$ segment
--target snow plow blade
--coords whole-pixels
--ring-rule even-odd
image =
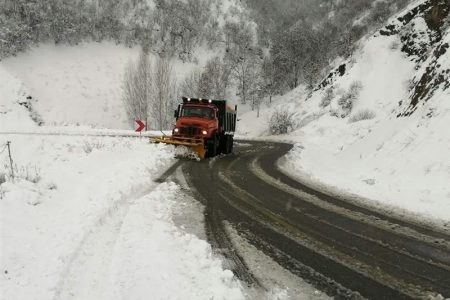
[[[204,159],[206,155],[206,151],[204,147],[204,143],[203,140],[199,139],[181,138],[174,138],[166,136],[161,136],[163,137],[154,137],[150,138],[150,142],[155,143],[162,143],[169,144],[177,146],[184,146],[189,148],[193,151],[198,155],[200,159]]]

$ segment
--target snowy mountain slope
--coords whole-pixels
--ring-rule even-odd
[[[130,60],[136,60],[140,48],[130,48],[106,42],[100,43],[87,43],[76,46],[66,46],[42,45],[16,57],[7,58],[0,62],[0,69],[3,85],[1,90],[4,94],[0,102],[0,110],[11,110],[20,101],[26,101],[27,95],[32,97],[33,108],[41,117],[45,125],[83,125],[103,128],[124,129],[130,129],[122,102],[122,84],[125,67]],[[185,77],[190,70],[201,67],[209,57],[214,54],[210,51],[199,49],[199,65],[174,60],[173,72],[178,82]],[[3,129],[17,126],[12,115],[2,115],[0,119]],[[14,113],[22,110],[17,108]]]
[[[32,128],[37,126],[30,116],[30,111],[22,104],[27,102],[28,93],[26,89],[18,78],[16,78],[6,70],[4,68],[0,67],[0,110],[0,130],[2,131],[14,128],[18,130],[28,128]]]
[[[13,108],[20,102],[31,103],[33,109],[40,117],[39,122],[48,125],[81,125],[99,128],[122,129],[130,129],[121,99],[125,67],[129,61],[137,59],[140,47],[136,46],[132,48],[112,42],[76,42],[70,46],[63,42],[55,44],[39,44],[15,56],[10,56],[0,61],[0,85],[0,121],[1,129],[16,127],[14,114],[22,110]],[[188,57],[174,55],[172,62],[172,71],[174,79],[179,85],[188,74],[195,70],[202,70],[208,60],[216,56],[222,57],[225,50],[222,42],[226,22],[242,20],[255,26],[241,2],[234,0],[205,2],[205,7],[197,9],[207,11],[216,27],[203,30],[205,37],[198,40],[194,37],[189,41],[194,48],[185,53]],[[160,50],[156,42],[151,48],[150,58],[154,61]],[[155,8],[154,1],[147,1],[143,6],[149,6],[150,10]],[[169,6],[159,9],[180,9],[175,2]],[[138,18],[133,11],[127,18]],[[6,111],[16,111],[6,116]],[[164,37],[167,44],[171,37]],[[182,26],[174,21],[173,26]],[[176,54],[183,49],[177,48]],[[172,47],[181,47],[175,43]],[[30,95],[32,99],[25,99]],[[168,15],[164,17],[177,17]],[[155,32],[160,31],[156,27]],[[213,37],[207,35],[212,33]]]
[[[120,103],[122,73],[128,60],[133,59],[137,56],[137,49],[131,49],[108,43],[97,44],[93,43],[81,45],[77,47],[42,45],[16,57],[8,58],[1,62],[1,67],[21,81],[29,93],[36,101],[35,109],[41,114],[47,125],[79,124],[88,125],[95,125],[112,128],[126,128],[126,117]]]
[[[447,133],[450,123],[449,81],[450,65],[448,14],[449,10],[448,1],[416,1],[396,17],[392,18],[387,26],[372,36],[361,41],[360,48],[349,61],[343,63],[310,94],[306,94],[301,87],[280,98],[277,102],[279,106],[296,112],[295,118],[299,128],[290,134],[276,138],[294,141],[298,143],[286,161],[285,167],[299,176],[306,177],[373,200],[371,204],[400,209],[429,218],[450,222],[450,162],[447,157],[450,152],[450,138]],[[254,113],[242,116],[240,128],[254,128]],[[267,122],[271,112],[276,108],[275,104],[269,109],[264,110],[262,120],[257,121],[262,125]],[[247,136],[265,135],[267,131],[256,128],[248,132]]]

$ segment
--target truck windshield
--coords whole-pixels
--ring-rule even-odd
[[[181,117],[198,117],[202,118],[213,119],[214,117],[214,113],[213,109],[204,107],[203,107],[184,106],[182,110],[181,115]]]

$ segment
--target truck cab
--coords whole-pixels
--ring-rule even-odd
[[[233,145],[233,137],[235,129],[237,105],[234,110],[227,106],[226,100],[218,100],[195,98],[191,98],[183,97],[183,103],[180,104],[174,114],[176,121],[172,130],[172,138],[181,141],[186,141],[198,144],[202,144],[206,152],[207,156],[211,157],[221,153],[231,153]]]
[[[219,129],[218,109],[213,105],[205,105],[192,103],[192,104],[182,104],[176,112],[176,123],[173,128],[172,135],[173,137],[204,138],[211,138],[214,133]]]

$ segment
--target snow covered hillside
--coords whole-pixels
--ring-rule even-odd
[[[124,129],[130,129],[122,101],[122,84],[125,67],[130,60],[136,60],[139,52],[139,47],[131,48],[107,42],[100,43],[86,43],[75,46],[42,45],[18,56],[5,59],[0,62],[0,73],[1,77],[0,88],[2,99],[0,103],[0,113],[4,115],[0,119],[1,131],[24,125],[17,122],[16,115],[20,110],[14,108],[19,103],[31,103],[32,109],[38,114],[44,125],[81,125],[101,128]],[[183,79],[191,69],[202,66],[212,53],[205,50],[199,49],[199,65],[174,60],[174,70],[177,80]],[[32,98],[27,100],[28,95]]]
[[[293,133],[276,138],[297,142],[296,147],[285,161],[284,167],[297,175],[337,187],[342,190],[375,200],[369,202],[374,205],[400,209],[429,218],[440,219],[450,227],[450,138],[447,131],[450,126],[450,51],[449,7],[446,1],[422,1],[416,1],[397,16],[391,19],[386,27],[360,42],[360,47],[350,60],[344,62],[322,82],[316,90],[308,95],[301,87],[278,99],[274,105],[263,110],[261,118],[255,119],[255,112],[244,115],[239,125],[244,136],[268,136],[268,121],[273,111],[281,107],[293,112],[297,127]]]

